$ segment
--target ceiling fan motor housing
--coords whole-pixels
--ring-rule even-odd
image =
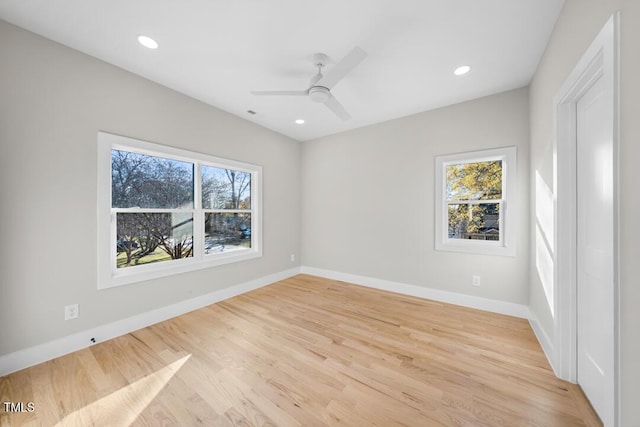
[[[330,92],[328,88],[321,86],[313,86],[308,90],[308,94],[311,99],[315,102],[323,103],[327,101],[330,96]]]

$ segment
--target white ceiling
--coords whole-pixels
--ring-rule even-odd
[[[0,18],[113,64],[219,108],[301,141],[307,140],[448,105],[483,96],[525,86],[530,82],[565,0],[324,0],[314,2],[303,0],[0,0]],[[330,56],[326,72],[356,45],[368,52],[368,57],[332,89],[332,93],[353,117],[344,123],[324,106],[304,97],[255,97],[251,90],[305,90],[316,71],[312,63],[313,53],[322,52]],[[140,33],[153,37],[161,45],[155,50],[147,50],[135,40]],[[471,73],[460,77],[453,75],[453,69],[465,63],[472,67]],[[307,121],[303,126],[293,123],[298,117]]]

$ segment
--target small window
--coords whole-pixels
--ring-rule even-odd
[[[506,148],[436,157],[436,249],[463,252],[496,255],[515,256],[515,213],[514,192],[516,172],[516,147]]]
[[[100,132],[99,137],[99,288],[110,287],[261,256],[259,233],[260,167]]]

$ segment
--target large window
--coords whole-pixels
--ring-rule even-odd
[[[515,147],[436,157],[436,249],[485,254],[515,256],[515,203],[516,151]]]
[[[104,288],[252,258],[261,256],[259,211],[261,167],[186,151],[101,132],[98,136],[99,144],[99,260],[99,287]]]

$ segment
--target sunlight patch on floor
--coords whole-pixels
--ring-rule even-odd
[[[131,425],[136,419],[161,391],[192,355],[190,354],[144,377],[66,416],[55,426],[80,425]]]

